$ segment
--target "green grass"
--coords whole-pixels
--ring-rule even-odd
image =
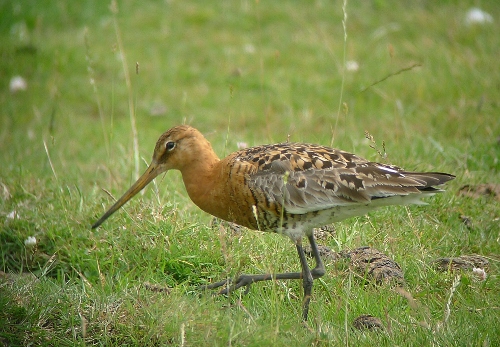
[[[457,194],[462,185],[500,182],[499,105],[500,8],[491,2],[480,4],[496,21],[488,25],[465,26],[464,15],[477,1],[415,2],[380,1],[347,3],[347,39],[344,43],[342,2],[252,1],[121,1],[115,17],[106,1],[71,2],[0,1],[0,272],[0,345],[176,345],[371,346],[420,345],[494,346],[500,344],[499,219],[498,201],[492,197],[470,198]],[[221,157],[235,150],[239,141],[251,145],[291,140],[335,145],[373,160],[382,160],[363,135],[368,130],[381,148],[384,141],[389,162],[413,170],[447,171],[457,176],[444,193],[429,200],[429,206],[392,207],[340,223],[327,245],[335,250],[370,245],[393,257],[405,270],[406,290],[416,300],[415,305],[389,287],[365,286],[345,265],[328,263],[326,276],[314,286],[308,330],[300,324],[301,284],[297,281],[255,284],[248,295],[238,292],[229,297],[200,295],[195,286],[240,273],[294,271],[300,266],[292,243],[283,237],[244,230],[240,235],[209,224],[211,219],[188,200],[179,173],[170,172],[93,232],[89,227],[113,201],[100,188],[120,196],[134,180],[134,142],[128,103],[133,102],[139,147],[140,171],[144,170],[160,133],[184,121],[203,131]],[[434,258],[478,253],[490,259],[487,281],[477,282],[469,272],[458,273],[460,282],[451,296],[449,319],[443,321],[456,273],[439,273],[429,265]],[[351,329],[352,320],[363,313],[380,317],[386,327],[384,332],[361,332]],[[28,81],[28,90],[9,93],[9,79],[18,74]],[[128,91],[120,58],[123,53],[128,63],[132,94]],[[359,62],[359,71],[344,71],[344,57]],[[168,293],[151,291],[145,283],[171,288]],[[37,238],[36,248],[26,248],[23,241],[31,235]],[[468,229],[459,218],[467,215],[474,225]],[[115,25],[124,44],[121,52]]]

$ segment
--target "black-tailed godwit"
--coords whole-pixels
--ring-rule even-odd
[[[324,275],[325,271],[312,231],[314,227],[319,227],[351,217],[364,214],[378,207],[392,205],[422,204],[421,198],[442,191],[435,187],[453,179],[453,175],[435,172],[408,172],[398,167],[369,161],[347,152],[319,145],[299,143],[284,143],[252,147],[237,151],[220,160],[205,137],[195,128],[182,124],[167,131],[157,141],[151,163],[145,172],[129,189],[91,228],[96,228],[161,173],[174,169],[180,170],[189,197],[200,208],[213,216],[256,230],[276,232],[288,236],[294,242],[300,259],[301,271],[281,274],[242,275],[230,284],[226,280],[210,284],[204,288],[216,288],[226,286],[220,293],[228,293],[238,288],[260,281],[275,279],[303,279],[304,295],[302,319],[307,320],[313,280]],[[316,265],[310,270],[301,242],[305,235],[309,240]]]

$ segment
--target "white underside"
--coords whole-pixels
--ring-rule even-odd
[[[280,233],[289,237],[294,241],[300,240],[305,235],[310,235],[313,229],[349,218],[366,214],[371,211],[380,207],[394,205],[407,205],[411,204],[424,205],[428,204],[420,200],[423,197],[433,196],[435,193],[428,192],[421,194],[412,194],[404,196],[396,196],[372,200],[369,204],[356,204],[345,206],[339,206],[319,211],[314,217],[311,213],[311,217],[304,221],[297,222],[295,227],[288,226],[288,228],[280,231]]]

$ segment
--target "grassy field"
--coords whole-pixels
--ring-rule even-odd
[[[344,4],[340,1],[121,1],[111,6],[107,1],[68,2],[27,0],[22,2],[0,1],[0,341],[3,346],[150,346],[169,345],[192,346],[409,346],[500,346],[500,212],[498,195],[468,196],[459,194],[460,187],[500,182],[500,66],[500,7],[492,2],[481,3],[494,22],[467,25],[465,15],[478,1],[360,1]],[[211,224],[211,217],[199,210],[188,198],[178,172],[168,172],[95,231],[89,227],[114,201],[103,189],[118,198],[148,165],[157,138],[170,127],[183,123],[193,125],[205,134],[221,157],[237,149],[239,141],[252,145],[290,140],[332,145],[373,160],[381,160],[413,170],[443,171],[457,175],[444,193],[429,200],[427,206],[387,208],[337,224],[334,235],[321,242],[336,251],[368,245],[379,249],[400,264],[405,274],[404,296],[389,286],[366,285],[345,263],[327,262],[327,276],[315,283],[308,328],[300,322],[302,288],[298,281],[260,283],[252,286],[248,296],[239,291],[227,297],[199,293],[195,286],[242,273],[294,271],[300,267],[293,243],[281,236],[245,230],[238,233]],[[471,271],[439,272],[430,265],[434,258],[478,254],[490,260],[486,280],[478,280]],[[377,331],[357,331],[351,322],[362,313],[380,317],[385,329]],[[365,137],[365,130],[374,138],[380,152],[384,147],[388,158],[381,158]],[[13,91],[8,86],[15,75],[26,81]],[[34,245],[24,243],[30,236],[37,238]]]

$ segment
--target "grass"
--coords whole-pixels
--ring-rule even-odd
[[[29,345],[230,345],[234,346],[375,345],[498,345],[500,341],[499,241],[498,202],[494,197],[467,197],[457,194],[462,185],[500,182],[499,107],[499,8],[491,3],[480,4],[496,21],[485,25],[465,26],[463,17],[474,1],[396,3],[381,1],[347,3],[346,42],[344,36],[342,2],[196,1],[122,1],[115,15],[106,2],[0,2],[0,85],[0,150],[0,343],[6,346]],[[203,131],[221,156],[234,151],[239,141],[253,145],[287,140],[331,144],[374,160],[382,160],[364,136],[367,130],[388,153],[388,161],[408,169],[444,171],[458,175],[446,192],[429,200],[429,206],[387,208],[337,225],[335,237],[326,242],[334,250],[370,245],[393,257],[405,271],[407,297],[388,287],[367,286],[341,264],[328,263],[327,276],[315,283],[308,330],[300,323],[301,284],[291,281],[253,285],[248,296],[238,292],[228,297],[200,295],[195,286],[239,273],[291,271],[300,266],[292,244],[283,237],[250,231],[234,234],[224,228],[210,226],[210,218],[189,201],[178,173],[170,172],[95,231],[89,226],[113,201],[100,188],[120,196],[135,178],[135,155],[142,172],[150,158],[156,139],[167,128],[185,122]],[[471,273],[439,273],[429,265],[434,258],[478,253],[490,259],[487,281],[477,282]],[[385,332],[358,332],[350,324],[360,314],[371,314],[383,320]],[[14,93],[8,91],[9,79],[17,74],[28,80],[27,90]],[[359,62],[359,71],[345,71],[344,60]],[[126,83],[122,57],[126,57],[131,86]],[[24,241],[31,235],[37,238],[36,247],[26,247]],[[148,284],[171,288],[168,292],[154,292]],[[467,215],[473,223],[468,229],[459,216]]]

